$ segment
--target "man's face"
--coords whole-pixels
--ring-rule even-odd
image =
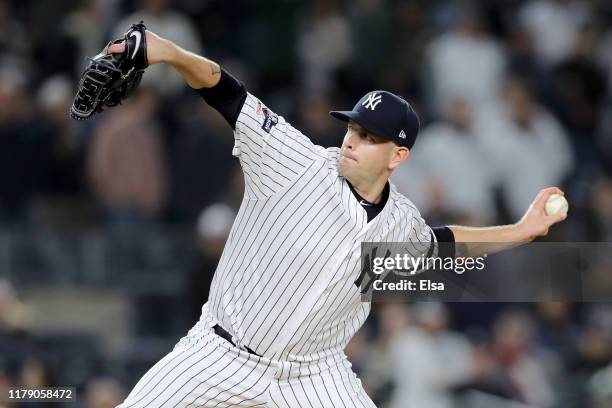
[[[371,180],[376,179],[384,175],[395,167],[393,162],[398,146],[391,141],[368,132],[358,124],[349,120],[347,131],[341,147],[341,159],[339,163],[339,173],[353,183],[365,180]]]

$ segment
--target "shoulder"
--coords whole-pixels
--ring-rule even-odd
[[[280,127],[284,127],[287,123],[283,116],[281,116],[265,105],[259,98],[247,91],[245,99],[238,118],[237,129],[238,130],[240,123],[248,129],[240,129],[255,131],[262,134],[266,133],[268,134]]]
[[[299,157],[311,160],[316,160],[329,159],[328,155],[334,156],[333,153],[328,153],[326,149],[321,146],[314,144],[308,137],[295,127],[281,115],[277,114],[274,110],[267,106],[257,97],[247,91],[247,95],[238,118],[236,126],[236,130],[238,134],[246,133],[257,134],[266,146],[291,150],[296,153]]]
[[[240,119],[247,120],[257,123],[261,129],[268,133],[269,133],[275,128],[279,126],[289,125],[285,118],[274,111],[263,103],[258,97],[247,91],[246,94],[246,98],[242,107]]]
[[[406,196],[399,192],[394,183],[389,180],[390,186],[390,194],[389,199],[392,206],[392,211],[396,212],[404,216],[414,216],[420,214],[417,208],[412,201],[407,198]]]

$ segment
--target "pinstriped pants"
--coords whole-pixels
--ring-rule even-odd
[[[175,347],[172,351],[152,367],[140,380],[123,403],[117,408],[170,407],[224,407],[322,408],[376,408],[365,392],[344,355],[313,363],[298,363],[275,361],[253,355],[234,346],[199,322]],[[197,336],[195,330],[198,325]]]

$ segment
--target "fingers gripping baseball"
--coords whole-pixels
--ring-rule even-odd
[[[556,187],[550,187],[540,191],[531,204],[523,217],[518,223],[525,231],[530,240],[534,239],[539,236],[543,236],[547,235],[551,226],[564,220],[567,218],[567,208],[556,212],[546,211],[547,202],[554,195],[564,196],[564,192]]]

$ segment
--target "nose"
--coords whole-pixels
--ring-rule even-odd
[[[355,148],[356,140],[353,133],[354,132],[348,131],[344,138],[343,147],[347,149],[352,150]]]

